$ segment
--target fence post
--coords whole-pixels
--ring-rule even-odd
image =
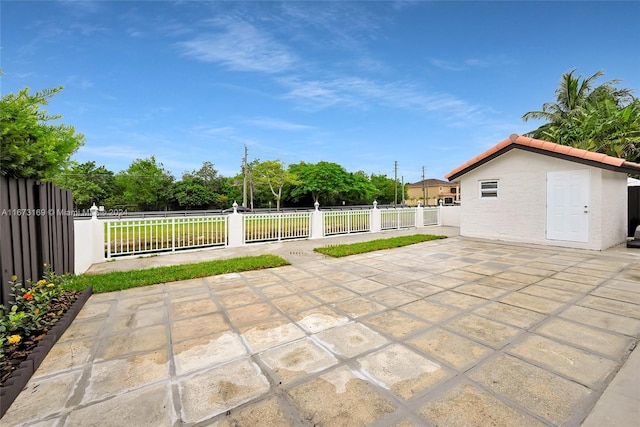
[[[244,229],[243,224],[244,220],[243,215],[237,212],[237,204],[235,201],[233,204],[234,212],[228,215],[228,247],[241,247],[244,243]]]
[[[105,254],[105,223],[97,218],[97,213],[98,209],[94,204],[91,209],[92,216],[90,220],[74,220],[74,225],[75,233],[74,232],[75,257],[74,274],[80,274],[85,273],[92,264],[106,261]]]
[[[377,207],[378,202],[374,200],[373,204],[373,208],[370,213],[370,230],[372,233],[381,232],[382,228],[381,211]]]
[[[423,228],[424,226],[424,209],[421,205],[421,203],[419,200],[416,210],[415,220],[415,224],[416,228]]]
[[[323,212],[319,211],[319,203],[316,201],[314,204],[315,210],[311,214],[311,222],[310,239],[319,239],[324,237]]]

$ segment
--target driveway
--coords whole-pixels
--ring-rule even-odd
[[[406,247],[337,259],[307,252],[303,243],[280,243],[279,250],[292,254],[292,265],[274,269],[209,277],[92,296],[2,420],[3,426],[285,426],[430,425],[580,426],[591,412],[588,425],[604,425],[599,421],[622,411],[629,423],[637,422],[638,383],[617,384],[625,378],[614,379],[640,337],[640,253],[622,249],[598,252],[521,245],[453,237]],[[603,400],[596,404],[608,385],[612,385],[616,407]],[[263,245],[266,252],[276,246]]]

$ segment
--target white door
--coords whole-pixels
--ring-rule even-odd
[[[590,174],[588,169],[580,170],[552,172],[547,172],[547,239],[578,242],[589,242],[589,214]]]

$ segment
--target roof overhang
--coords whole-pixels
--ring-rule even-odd
[[[478,156],[448,173],[445,177],[450,181],[452,181],[469,172],[502,155],[514,149],[518,149],[538,154],[612,171],[629,174],[640,174],[640,164],[629,162],[622,159],[571,147],[563,146],[545,141],[524,137],[514,134],[508,139],[495,146]]]

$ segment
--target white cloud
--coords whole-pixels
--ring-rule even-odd
[[[222,29],[215,33],[204,34],[189,41],[176,44],[183,50],[183,54],[203,62],[219,63],[232,70],[243,71],[256,71],[270,73],[279,73],[293,68],[297,61],[296,57],[290,52],[288,48],[275,40],[269,35],[259,30],[252,25],[244,21],[232,20],[218,20],[214,23]]]
[[[245,120],[245,123],[259,127],[281,130],[290,131],[307,130],[314,129],[314,127],[306,125],[298,124],[276,119],[268,118],[259,118],[255,119]]]
[[[289,91],[284,97],[302,102],[305,107],[318,110],[341,104],[345,106],[367,109],[370,105],[375,104],[381,106],[411,110],[418,112],[443,112],[456,117],[464,117],[468,119],[481,114],[486,108],[469,103],[453,95],[445,93],[427,93],[421,88],[414,84],[407,82],[381,82],[355,77],[343,77],[334,79],[320,80],[282,79],[281,83],[288,87]]]

